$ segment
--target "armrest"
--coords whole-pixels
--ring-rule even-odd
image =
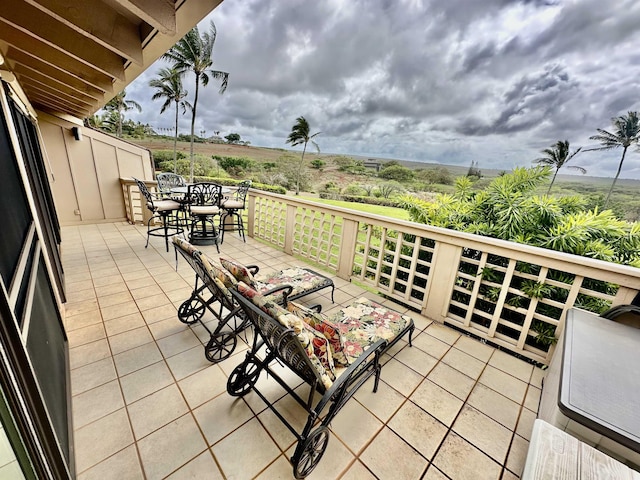
[[[262,296],[267,297],[265,296],[271,295],[278,292],[283,291],[283,304],[286,305],[287,301],[288,295],[290,295],[293,289],[294,288],[290,285],[282,285],[275,287],[266,291],[262,293]]]
[[[322,305],[320,304],[313,304],[315,305],[306,306],[307,309],[314,311],[317,313],[321,313],[322,309]]]
[[[259,270],[259,266],[257,265],[249,265],[244,267],[253,275],[257,274]]]

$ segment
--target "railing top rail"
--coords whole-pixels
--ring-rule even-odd
[[[362,223],[370,224],[398,230],[408,234],[430,238],[435,241],[446,243],[465,248],[481,250],[493,254],[504,256],[510,256],[526,262],[549,266],[553,268],[562,269],[558,262],[571,266],[571,272],[586,276],[595,276],[603,280],[617,283],[615,277],[619,275],[623,275],[631,279],[627,286],[640,289],[640,269],[633,267],[590,258],[529,245],[434,226],[367,213],[362,213],[351,209],[323,204],[309,200],[294,198],[290,196],[252,189],[249,196],[269,198],[299,207],[334,213],[346,219]]]

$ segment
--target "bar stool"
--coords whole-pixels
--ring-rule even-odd
[[[219,228],[221,235],[220,243],[224,242],[224,232],[237,230],[242,239],[246,243],[245,233],[242,216],[242,212],[245,208],[246,198],[247,194],[252,182],[249,179],[240,183],[234,195],[224,200],[221,205],[222,210]]]
[[[209,182],[203,182],[189,185],[188,184],[187,195],[189,202],[188,206],[191,218],[191,229],[189,237],[190,243],[197,245],[211,245],[215,244],[219,254],[217,226],[213,219],[215,216],[220,214],[220,205],[222,198],[222,189],[221,185]]]
[[[147,223],[147,242],[144,248],[148,247],[150,236],[156,236],[165,238],[166,251],[169,252],[168,237],[178,234],[182,234],[184,230],[178,221],[177,214],[181,207],[179,203],[170,199],[154,198],[154,194],[149,191],[144,181],[134,178],[140,192],[146,199],[146,206],[153,213]],[[151,223],[159,219],[161,222],[161,226],[151,228]]]

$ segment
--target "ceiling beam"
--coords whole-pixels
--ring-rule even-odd
[[[61,100],[64,100],[73,104],[82,105],[86,106],[86,108],[93,108],[97,102],[88,100],[80,97],[71,95],[44,84],[32,80],[26,77],[21,77],[23,84],[31,90],[35,90],[45,95],[57,97]]]
[[[104,73],[120,80],[124,79],[124,62],[122,57],[90,40],[69,27],[56,21],[51,17],[40,10],[24,4],[21,8],[4,8],[0,14],[2,23],[10,25],[37,39],[41,40],[92,67]]]
[[[12,67],[13,71],[21,77],[26,77],[45,85],[49,85],[53,88],[64,92],[74,96],[83,95],[87,101],[91,101],[96,100],[100,103],[104,98],[104,94],[98,91],[88,92],[82,92],[69,86],[65,83],[47,76],[27,66],[16,63]]]
[[[2,30],[2,39],[0,39],[0,49],[5,55],[9,47],[3,47],[3,43],[31,56],[35,56],[46,63],[70,74],[83,81],[89,85],[106,92],[113,92],[113,77],[107,75],[94,69],[41,41],[32,37],[13,27],[5,24]]]
[[[77,108],[73,106],[60,101],[53,100],[48,97],[44,97],[33,91],[27,91],[30,101],[35,108],[39,109],[43,106],[48,108],[50,110],[61,112],[73,115],[80,119],[85,118],[91,114],[86,110]]]
[[[139,26],[99,0],[84,0],[72,2],[61,2],[57,0],[25,0],[25,2],[42,11],[77,32],[95,41],[101,45],[137,64],[142,64],[143,59]]]
[[[176,9],[174,0],[113,0],[119,5],[130,11],[163,34],[174,35],[176,32]]]

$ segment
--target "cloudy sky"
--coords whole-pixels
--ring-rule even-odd
[[[323,153],[348,154],[468,166],[475,159],[480,168],[508,169],[528,164],[555,141],[569,139],[572,146],[592,147],[598,145],[588,138],[599,128],[612,130],[611,118],[640,108],[640,1],[634,0],[323,0],[226,0],[199,25],[202,31],[214,20],[218,33],[214,54],[214,69],[230,72],[228,89],[222,96],[213,82],[201,92],[195,133],[220,131],[222,136],[235,132],[255,146],[287,148],[285,140],[298,115],[306,117]],[[144,112],[129,117],[157,128],[172,127],[173,113],[158,114],[162,102],[151,102],[152,93],[147,84],[161,66],[159,62],[128,87],[127,97],[141,103]],[[622,150],[580,153],[571,163],[587,168],[590,176],[614,176]],[[622,178],[640,178],[640,153],[630,149],[623,167]],[[183,85],[193,95],[194,77],[187,74]],[[190,120],[186,115],[180,122],[180,133],[189,132]]]

